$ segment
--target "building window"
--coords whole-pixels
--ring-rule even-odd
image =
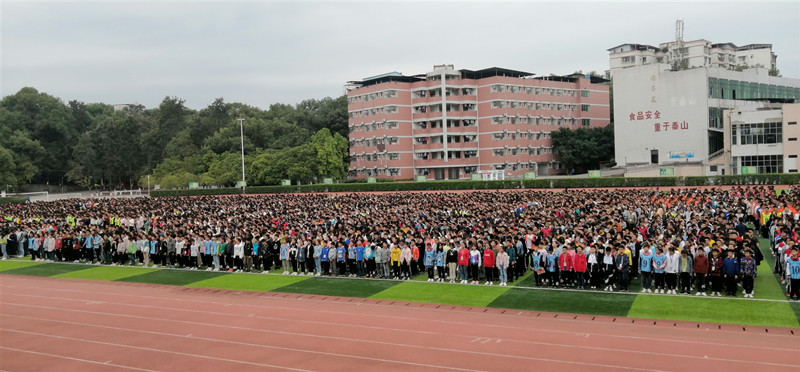
[[[628,57],[622,57],[622,63],[631,63],[635,62],[635,57],[631,56],[626,56]]]
[[[799,156],[795,155],[789,155],[788,158],[793,158],[795,159]]]
[[[741,162],[741,166],[753,166],[757,167],[757,173],[761,174],[768,173],[783,173],[783,155],[760,155],[758,156],[746,156],[740,157]]]
[[[581,90],[581,97],[589,97],[589,91],[587,90]]]
[[[582,126],[587,127],[589,127],[591,123],[591,119],[585,118],[583,119],[582,120]]]
[[[581,107],[581,111],[586,112],[590,111],[589,110],[590,105],[586,104],[582,104]]]
[[[763,123],[739,124],[732,126],[732,143],[737,145],[737,138],[739,144],[743,145],[754,144],[769,144],[782,143],[782,124],[773,122],[774,123]],[[791,137],[788,141],[792,141]]]
[[[795,137],[792,137],[788,138],[788,141],[797,141],[797,138]]]
[[[787,123],[789,124],[787,125],[797,125],[797,121],[791,121]]]

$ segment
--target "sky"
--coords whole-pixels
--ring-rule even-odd
[[[539,75],[568,74],[578,70],[602,72],[608,68],[608,48],[625,43],[657,44],[673,40],[675,19],[684,19],[684,40],[704,39],[738,44],[771,43],[784,77],[800,78],[800,1],[734,3],[728,2],[487,2],[345,2],[323,1],[270,2],[255,1],[223,2],[192,1],[148,2],[89,1],[79,2],[0,1],[0,85],[3,97],[29,86],[63,99],[112,104],[136,103],[155,108],[166,96],[183,98],[189,108],[202,109],[218,98],[264,108],[274,103],[295,104],[305,99],[341,96],[346,82],[393,71],[410,75],[429,72],[434,64],[454,64],[457,69],[480,69],[494,66],[527,71]]]

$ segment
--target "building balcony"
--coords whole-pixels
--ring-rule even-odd
[[[449,150],[460,149],[470,149],[477,150],[478,148],[478,143],[479,142],[476,141],[472,142],[452,142],[447,144],[447,146]]]
[[[460,133],[469,134],[478,134],[478,128],[477,124],[472,126],[468,126],[452,127],[447,128],[447,133],[450,134]]]
[[[441,119],[443,113],[441,112],[428,112],[424,113],[413,113],[412,115],[414,120],[423,119]]]
[[[423,144],[415,143],[413,147],[415,151],[426,150],[435,151],[433,150],[438,150],[443,151],[444,149],[444,144],[442,143],[431,143]]]
[[[423,129],[414,129],[412,134],[416,137],[423,135],[433,136],[437,135],[441,135],[444,134],[444,128],[427,128]]]
[[[477,166],[479,162],[477,156],[472,158],[465,158],[449,159],[447,162],[443,159],[415,160],[414,165],[416,168],[433,167],[445,167],[450,166],[454,167],[463,166]]]

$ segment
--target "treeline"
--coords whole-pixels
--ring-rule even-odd
[[[240,136],[239,117],[243,118],[245,158],[248,184],[261,185],[277,184],[284,179],[303,182],[318,181],[326,177],[340,179],[346,177],[348,148],[347,133],[347,102],[345,97],[306,100],[296,105],[274,104],[265,110],[239,103],[227,103],[220,97],[207,107],[198,111],[187,108],[183,99],[166,96],[157,108],[148,109],[141,105],[130,105],[118,111],[108,104],[71,101],[65,104],[59,99],[31,88],[24,88],[15,94],[4,97],[0,103],[0,185],[20,185],[28,183],[75,184],[87,187],[131,188],[145,186],[148,181],[166,188],[185,187],[190,181],[204,185],[233,186],[241,177]]]

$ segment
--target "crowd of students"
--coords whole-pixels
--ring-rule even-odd
[[[4,260],[10,255],[27,256],[35,260],[82,262],[111,265],[132,265],[239,272],[268,272],[273,269],[285,275],[340,276],[403,280],[425,273],[428,281],[505,286],[532,271],[532,285],[592,290],[627,291],[632,281],[637,279],[645,293],[735,296],[740,285],[745,297],[754,297],[754,279],[763,260],[758,235],[768,238],[776,263],[774,270],[785,281],[790,299],[800,299],[799,216],[795,208],[798,193],[791,189],[779,195],[770,187],[758,186],[729,189],[621,190],[568,191],[560,192],[518,190],[501,192],[349,194],[345,195],[293,194],[262,196],[186,197],[68,200],[0,206],[0,244]]]

